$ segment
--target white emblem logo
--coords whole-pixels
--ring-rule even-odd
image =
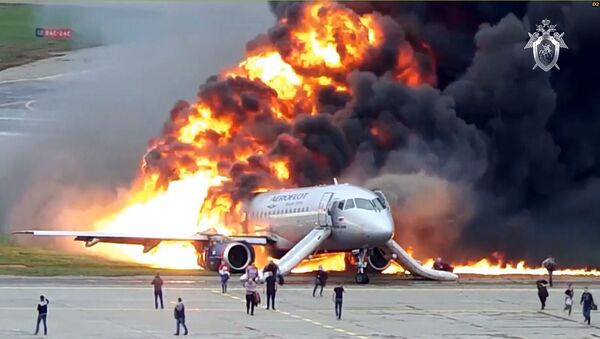
[[[550,70],[554,67],[560,69],[557,64],[560,48],[568,48],[563,39],[564,32],[559,34],[556,30],[556,25],[552,25],[550,20],[545,19],[538,25],[535,33],[528,33],[530,38],[524,49],[533,48],[533,54],[535,62],[533,69],[539,67],[546,72]]]

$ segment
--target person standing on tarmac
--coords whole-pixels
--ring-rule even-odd
[[[320,286],[320,295],[322,298],[323,288],[325,287],[327,279],[328,279],[328,274],[323,268],[320,264],[317,272],[316,272],[314,289],[312,295],[314,298],[318,287]]]
[[[164,308],[163,301],[163,296],[162,289],[163,281],[159,275],[158,272],[151,283],[154,287],[154,289],[155,309],[158,309],[158,302],[160,299],[160,306],[162,310]]]
[[[247,314],[254,315],[254,310],[256,302],[256,292],[257,286],[254,280],[255,279],[249,279],[244,282],[244,287],[246,291],[246,310]]]
[[[588,291],[588,287],[584,287],[584,292],[583,292],[581,297],[580,304],[582,304],[582,310],[584,317],[584,322],[586,322],[589,326],[591,322],[591,312],[592,310],[596,310],[597,308],[596,304],[594,302],[592,294]]]
[[[267,272],[266,285],[266,292],[267,304],[266,309],[269,310],[271,305],[273,311],[275,311],[276,310],[275,305],[275,299],[277,288],[277,276],[271,273],[272,272]]]
[[[551,256],[547,258],[542,262],[542,266],[548,271],[548,278],[549,286],[552,287],[553,285],[553,271],[557,270],[558,266],[555,260],[552,256]]]
[[[229,267],[228,266],[225,262],[226,261],[221,261],[221,264],[218,271],[220,277],[222,289],[222,294],[227,293],[227,283],[230,277]]]
[[[188,329],[185,323],[185,307],[183,303],[181,298],[178,298],[178,302],[175,307],[174,310],[174,316],[176,320],[176,332],[174,335],[178,336],[180,333],[180,325],[183,327],[184,331],[184,335],[188,335]]]
[[[571,316],[572,309],[573,303],[574,291],[571,282],[570,284],[569,282],[568,287],[565,291],[565,306],[563,310],[564,313],[564,311],[568,311],[568,315]]]
[[[546,300],[549,295],[546,287],[546,283],[548,283],[544,280],[538,280],[536,283],[538,291],[538,296],[541,303],[541,310],[545,310]]]
[[[335,304],[335,313],[338,320],[342,319],[341,318],[342,313],[343,295],[345,291],[341,282],[339,282],[337,287],[334,288],[334,292],[332,296],[332,298]]]
[[[47,317],[49,300],[47,299],[42,295],[41,297],[40,295],[40,302],[37,306],[38,315],[37,319],[36,328],[34,335],[37,335],[39,331],[40,322],[43,322],[44,330],[44,335],[47,335],[47,325],[46,321]]]

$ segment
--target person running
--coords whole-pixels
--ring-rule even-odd
[[[582,309],[584,317],[584,322],[586,322],[589,326],[591,323],[591,310],[596,309],[598,309],[597,308],[594,302],[592,294],[588,291],[588,287],[584,287],[584,291],[582,294],[580,302],[583,306]]]
[[[568,287],[565,291],[565,306],[563,310],[564,313],[564,311],[568,311],[568,315],[571,316],[572,308],[573,304],[574,290],[571,283],[570,284],[569,282]]]
[[[546,285],[548,283],[544,280],[538,280],[536,283],[538,291],[538,296],[541,303],[541,310],[545,310],[546,300],[549,295],[548,292]]]
[[[553,285],[553,272],[558,269],[558,266],[555,259],[551,256],[547,258],[542,262],[542,266],[548,271],[548,276],[549,286],[552,287]]]
[[[345,291],[341,282],[339,282],[337,287],[334,288],[334,292],[332,296],[332,298],[335,304],[335,313],[338,320],[342,319],[341,318],[342,313],[343,295]]]
[[[227,283],[230,277],[229,267],[228,266],[225,262],[226,261],[222,261],[218,271],[220,277],[222,289],[222,293],[227,293]]]
[[[276,310],[275,305],[275,299],[277,288],[277,275],[272,274],[271,272],[267,272],[266,285],[266,290],[267,304],[266,309],[269,310],[271,305],[273,310]]]
[[[314,298],[318,287],[320,287],[320,295],[322,298],[323,288],[325,287],[327,279],[328,279],[328,274],[323,268],[320,264],[317,272],[316,272],[314,289],[312,295]]]
[[[159,275],[158,272],[151,283],[154,287],[154,289],[155,309],[158,309],[158,302],[160,299],[160,306],[162,310],[164,308],[163,301],[163,296],[162,289],[163,281]]]
[[[250,279],[245,281],[243,286],[246,290],[246,310],[247,314],[254,315],[254,310],[256,303],[256,292],[257,286],[254,280]]]
[[[174,335],[178,336],[180,333],[180,326],[182,326],[184,330],[184,335],[188,335],[188,328],[186,327],[185,320],[185,307],[182,301],[182,298],[178,298],[178,302],[175,307],[174,310],[174,316],[176,320],[176,332]]]
[[[41,297],[40,295],[40,303],[38,303],[37,308],[38,314],[35,333],[33,334],[37,335],[39,331],[40,322],[43,322],[44,330],[44,335],[47,335],[47,322],[46,324],[47,317],[49,300],[47,299],[42,295]]]

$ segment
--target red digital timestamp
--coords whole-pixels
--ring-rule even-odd
[[[37,37],[55,39],[69,39],[72,37],[73,33],[72,29],[68,28],[36,28],[35,31],[35,36]]]

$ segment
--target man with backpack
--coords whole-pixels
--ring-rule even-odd
[[[180,333],[180,326],[183,326],[184,331],[184,335],[188,335],[188,330],[185,323],[185,307],[183,303],[181,298],[178,298],[178,302],[175,307],[174,310],[174,316],[176,320],[176,332],[174,335],[178,336]]]

